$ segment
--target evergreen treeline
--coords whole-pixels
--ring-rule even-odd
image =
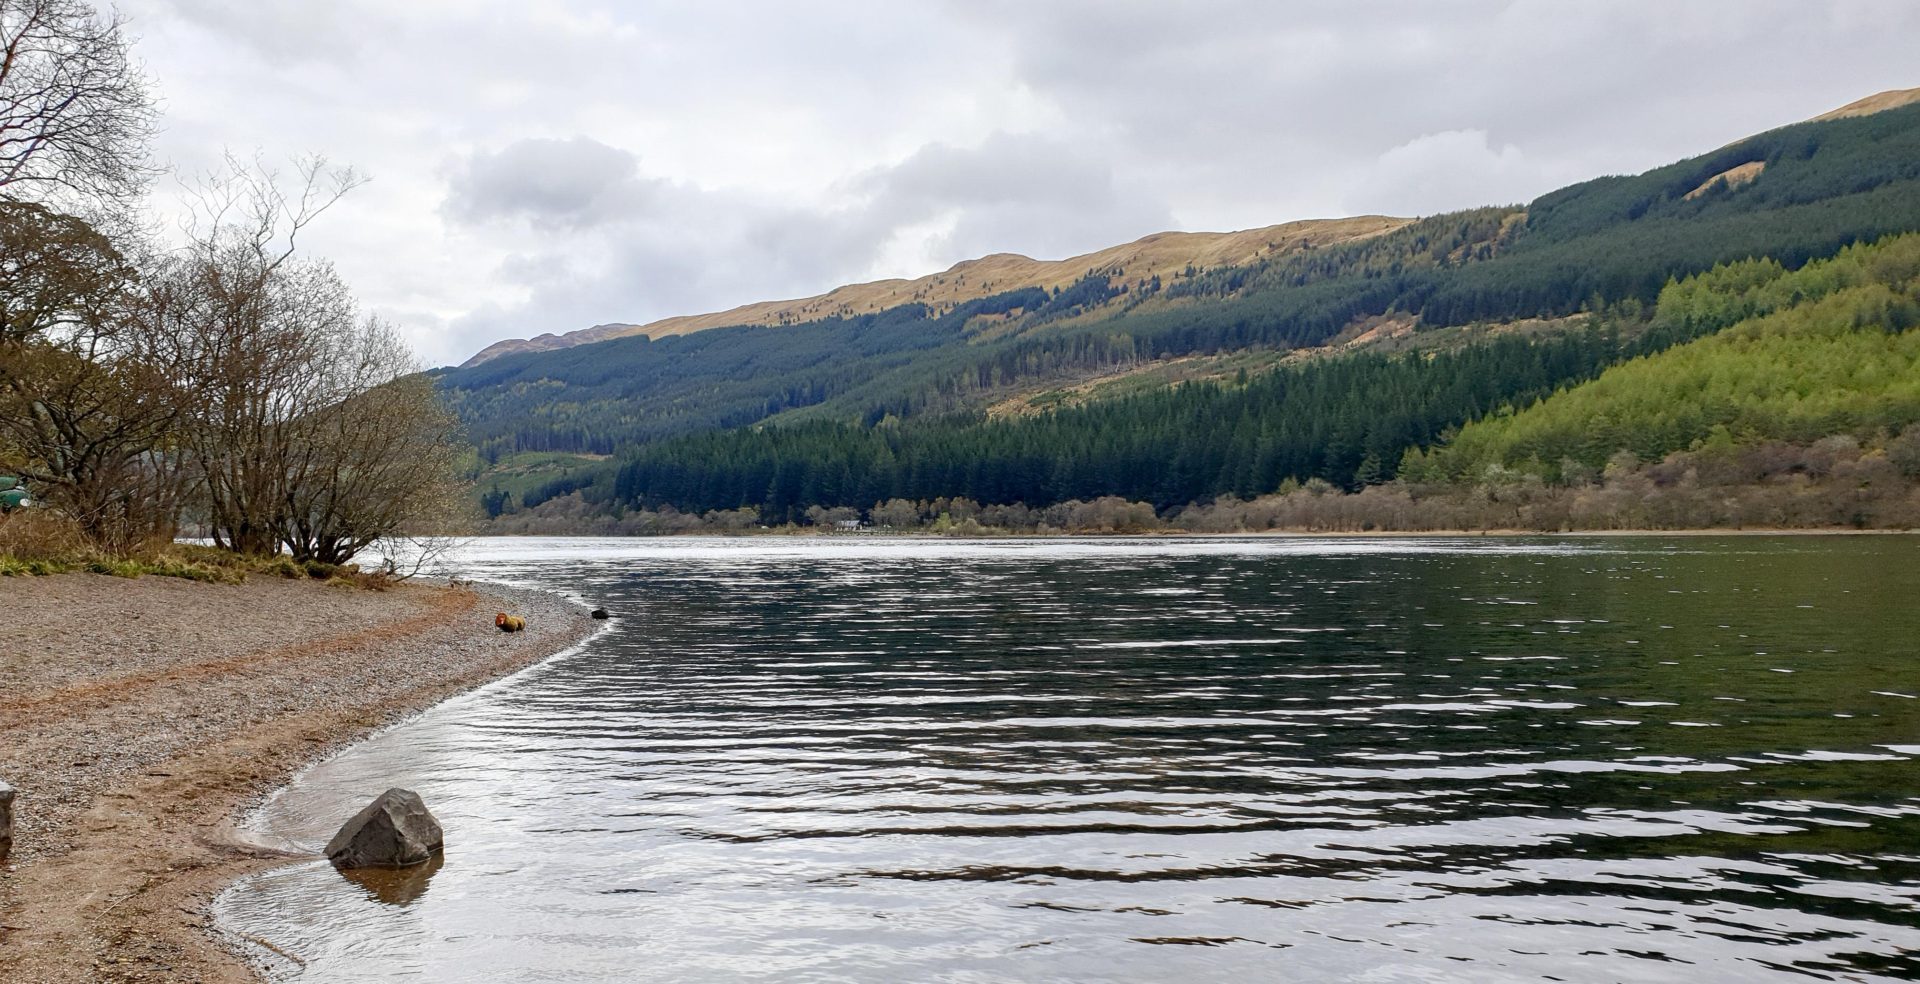
[[[911,304],[874,314],[825,320],[793,328],[723,328],[654,340],[639,335],[549,352],[512,355],[444,374],[441,384],[485,458],[496,458],[504,451],[567,451],[611,453],[616,447],[700,429],[722,429],[751,423],[791,407],[812,404],[911,354],[956,340],[965,317],[932,318],[924,305]]]
[[[1231,385],[1199,382],[1038,416],[990,420],[944,417],[875,428],[832,422],[696,435],[640,448],[596,492],[627,508],[669,506],[692,513],[752,506],[773,522],[791,521],[811,506],[866,506],[889,499],[967,498],[984,504],[1022,503],[1032,506],[1111,495],[1170,507],[1222,494],[1255,495],[1288,481],[1318,478],[1350,488],[1393,478],[1404,447],[1429,445],[1446,430],[1505,405],[1533,400],[1569,383],[1591,378],[1620,355],[1618,339],[1594,329],[1542,342],[1508,338],[1449,352],[1392,357],[1369,355],[1312,361]],[[594,482],[585,475],[528,496],[529,504]]]

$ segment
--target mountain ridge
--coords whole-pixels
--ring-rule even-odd
[[[485,347],[458,367],[473,367],[505,355],[556,350],[639,334],[654,339],[722,327],[787,325],[823,317],[868,314],[905,303],[922,302],[935,310],[1020,288],[1065,289],[1093,269],[1118,269],[1115,284],[1139,284],[1186,269],[1242,265],[1291,248],[1322,246],[1368,238],[1401,229],[1415,220],[1381,215],[1365,215],[1341,218],[1297,220],[1230,232],[1160,231],[1126,243],[1057,260],[1041,260],[1005,251],[963,260],[945,270],[917,278],[894,278],[839,286],[823,293],[799,298],[754,302],[714,312],[674,316],[645,323],[609,322],[574,331],[500,340]],[[1807,122],[1829,121],[1875,114],[1920,102],[1920,87],[1882,91],[1810,118]],[[1694,194],[1701,194],[1718,182],[1733,188],[1755,177],[1759,169],[1742,166],[1703,182]]]
[[[1818,122],[1869,115],[1920,102],[1920,87],[1915,88],[1886,90],[1863,98],[1811,118],[1806,122]]]
[[[1119,269],[1114,283],[1138,284],[1193,268],[1239,265],[1288,250],[1320,247],[1367,238],[1400,229],[1414,220],[1380,215],[1365,215],[1341,218],[1299,220],[1231,232],[1160,231],[1127,243],[1056,260],[1041,260],[1006,251],[960,261],[945,270],[914,279],[895,278],[840,286],[821,294],[801,298],[756,302],[706,314],[676,316],[642,324],[613,322],[571,332],[494,342],[459,366],[466,369],[508,354],[548,351],[633,335],[661,338],[720,327],[784,325],[823,317],[867,314],[905,303],[921,302],[937,309],[1020,288],[1062,289],[1094,269]]]

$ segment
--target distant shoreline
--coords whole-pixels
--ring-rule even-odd
[[[234,586],[152,576],[131,580],[85,573],[4,579],[0,617],[16,630],[0,639],[0,734],[0,778],[18,787],[14,854],[0,874],[0,979],[49,982],[175,979],[227,984],[258,980],[258,973],[209,922],[213,896],[237,878],[296,858],[249,842],[235,826],[242,812],[312,762],[392,722],[564,650],[598,627],[579,605],[551,593],[494,586],[404,585],[382,593],[261,577]],[[492,613],[504,609],[527,618],[525,634],[504,636],[493,626]]]
[[[481,532],[477,537],[510,539],[563,538],[666,540],[691,538],[833,540],[856,542],[867,540],[1039,540],[1094,539],[1131,540],[1154,538],[1236,539],[1438,538],[1677,537],[1742,536],[1903,536],[1920,534],[1920,529],[1803,528],[1706,528],[1673,529],[1639,528],[1630,529],[1545,531],[1516,529],[1392,530],[1278,530],[1215,532],[1169,529],[1132,532],[1072,532],[1051,533],[990,531],[972,535],[949,535],[924,531],[867,530],[848,532],[805,528],[750,531],[693,531],[642,534],[579,532]]]
[[[1521,538],[1579,537],[1584,538],[1617,537],[1789,536],[1911,535],[1920,531],[1912,530],[1837,528],[1720,528],[1583,530],[1549,532],[1507,529],[1499,530],[1312,532],[1274,531],[1238,534],[1192,534],[1212,536],[1308,537],[1315,538],[1342,537],[1430,537],[1463,538],[1488,537]]]

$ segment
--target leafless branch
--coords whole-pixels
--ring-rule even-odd
[[[157,121],[143,72],[130,60],[123,22],[117,14],[103,17],[85,0],[0,0],[0,195],[72,205],[76,202],[125,202],[138,196],[154,173],[147,149]]]

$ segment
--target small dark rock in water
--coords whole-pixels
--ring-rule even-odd
[[[606,608],[596,608],[591,613],[591,617],[598,620],[608,619],[611,615]]]
[[[9,855],[12,844],[12,806],[15,795],[15,789],[3,781],[0,781],[0,862]]]
[[[337,867],[348,869],[369,867],[398,868],[422,863],[443,850],[443,830],[416,793],[394,787],[382,794],[347,822],[326,846],[325,854]]]

